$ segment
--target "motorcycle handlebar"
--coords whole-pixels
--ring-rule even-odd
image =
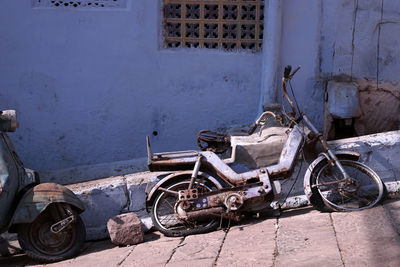
[[[287,82],[291,79],[300,68],[300,66],[299,66],[290,74],[291,69],[292,69],[291,65],[287,65],[285,68],[284,73],[284,77],[282,80],[282,89],[284,96],[287,100],[291,108],[292,112],[291,111],[288,115],[295,119],[296,115],[296,109],[294,106],[294,105],[287,92],[286,87]]]
[[[288,114],[294,119],[295,119],[296,114],[296,110],[293,103],[290,98],[286,90],[286,84],[296,73],[301,67],[299,65],[291,74],[292,67],[291,65],[287,65],[284,70],[284,73],[282,81],[282,87],[283,93],[285,97],[289,103],[292,110],[292,112]],[[253,134],[257,127],[260,123],[262,119],[266,114],[271,113],[275,118],[275,115],[271,112],[268,111],[263,113],[255,123],[249,128],[248,133],[249,135]]]
[[[291,79],[295,74],[301,67],[301,66],[296,67],[296,68],[291,74],[292,67],[291,65],[287,65],[284,70],[284,75],[282,76],[286,79]]]

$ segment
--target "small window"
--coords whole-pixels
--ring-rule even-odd
[[[193,48],[219,49],[232,51],[245,50],[260,51],[262,47],[263,32],[264,24],[264,0],[163,0],[163,48],[178,48],[180,47]]]

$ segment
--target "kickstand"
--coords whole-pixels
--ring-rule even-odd
[[[229,217],[228,221],[228,225],[225,231],[226,232],[228,232],[230,228],[231,219]]]
[[[223,231],[227,232],[228,231],[230,227],[231,220],[229,217],[228,221],[228,225],[226,229]],[[219,229],[222,229],[222,226],[223,216],[220,217],[220,222]]]
[[[281,210],[282,212],[281,208],[281,204],[279,203],[277,203],[277,207],[273,209],[273,215],[276,219],[277,218],[281,216]]]

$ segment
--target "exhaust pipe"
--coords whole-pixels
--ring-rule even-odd
[[[195,211],[187,212],[186,214],[186,218],[189,219],[196,220],[207,219],[211,217],[218,217],[226,210],[222,207],[215,207],[213,208],[206,209]]]

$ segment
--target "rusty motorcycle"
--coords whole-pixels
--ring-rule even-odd
[[[230,166],[233,162],[232,158],[222,159],[215,153],[227,140],[230,136],[218,135],[214,139],[206,140],[212,145],[202,151],[182,151],[152,154],[147,136],[148,164],[150,171],[167,171],[172,172],[146,189],[147,197],[146,201],[155,228],[167,236],[182,236],[207,232],[216,229],[223,217],[237,221],[240,220],[245,212],[255,212],[268,208],[272,202],[278,200],[281,195],[280,180],[285,179],[292,170],[300,152],[307,142],[321,143],[322,151],[308,167],[304,176],[304,190],[311,204],[320,211],[349,211],[366,209],[376,205],[382,198],[384,194],[384,186],[378,175],[370,168],[358,161],[360,154],[350,151],[334,151],[304,113],[297,112],[286,87],[300,67],[291,72],[291,66],[286,66],[282,80],[283,95],[290,105],[291,112],[278,114],[268,111],[262,114],[249,130],[249,136],[259,127],[259,132],[267,121],[272,119],[288,127],[288,138],[281,151],[278,163],[270,166],[263,167],[240,173],[233,170]]]
[[[29,257],[41,262],[51,262],[63,260],[77,255],[81,250],[85,240],[85,226],[79,215],[85,209],[83,204],[72,191],[63,186],[52,183],[46,183],[40,184],[39,174],[31,169],[25,168],[18,156],[12,143],[6,132],[14,132],[18,126],[15,110],[2,110],[0,114],[0,233],[7,231],[11,233],[18,233],[18,239],[21,247]]]

